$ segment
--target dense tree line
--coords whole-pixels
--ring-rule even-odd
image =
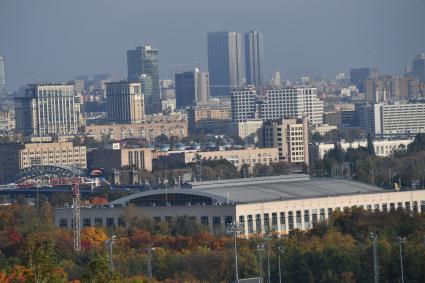
[[[192,223],[186,216],[167,223],[156,223],[137,215],[131,206],[123,213],[127,226],[108,229],[100,227],[87,227],[82,230],[82,251],[78,253],[73,252],[72,233],[54,227],[52,212],[48,203],[38,208],[25,205],[15,205],[0,208],[0,282],[188,282],[231,282],[234,278],[234,254],[232,236],[224,233],[215,235],[208,233],[205,227]],[[260,276],[260,263],[267,283],[268,257],[270,258],[270,271],[271,282],[279,282],[278,261],[280,255],[283,282],[373,282],[373,264],[371,231],[378,235],[378,253],[380,282],[399,282],[401,275],[398,236],[406,237],[402,252],[406,282],[425,282],[425,215],[400,210],[388,212],[369,212],[357,207],[341,212],[336,212],[328,223],[319,223],[310,231],[291,231],[288,235],[280,237],[272,234],[270,238],[257,237],[237,240],[240,278]],[[113,234],[117,236],[113,251],[114,270],[110,270],[105,242]],[[152,263],[153,279],[147,279],[148,261]],[[259,243],[265,243],[265,249],[257,249]]]
[[[353,149],[343,150],[338,142],[336,142],[334,148],[325,155],[324,159],[319,161],[314,168],[312,168],[313,175],[324,177],[336,177],[352,179],[373,184],[384,187],[393,188],[395,183],[405,188],[425,187],[425,134],[419,134],[407,148],[399,147],[390,157],[380,157],[375,154],[372,140],[369,137],[367,147],[361,147],[357,149]]]

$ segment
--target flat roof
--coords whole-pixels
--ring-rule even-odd
[[[183,184],[181,188],[155,190],[142,192],[123,197],[110,203],[126,205],[130,201],[137,198],[148,196],[168,194],[183,194],[210,197],[214,202],[223,203],[246,203],[301,199],[331,197],[362,194],[381,193],[388,192],[383,189],[378,187],[358,182],[339,179],[319,178],[312,178],[308,175],[302,174],[294,174],[290,175],[263,177],[222,180],[198,182],[191,182]]]
[[[302,174],[294,174],[290,175],[239,179],[235,179],[219,181],[197,182],[187,183],[188,187],[193,190],[219,196],[227,199],[232,202],[252,202],[291,199],[323,197],[328,197],[346,195],[377,193],[385,192],[384,190],[378,187],[358,182],[339,179],[319,178],[310,178],[310,176]]]

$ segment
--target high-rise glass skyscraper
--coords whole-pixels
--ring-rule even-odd
[[[251,31],[245,34],[245,56],[246,78],[246,84],[250,85],[254,85],[258,89],[263,86],[263,33],[258,31]]]
[[[420,82],[424,82],[425,84],[425,52],[424,54],[420,54],[416,56],[416,57],[413,61],[412,72],[414,77],[416,77]]]
[[[128,80],[132,82],[141,82],[140,77],[143,75],[149,76],[151,80],[152,84],[152,95],[146,94],[145,100],[146,104],[146,114],[151,114],[161,112],[161,97],[159,79],[159,65],[158,58],[159,52],[151,46],[147,45],[142,46],[138,46],[133,50],[128,50],[127,53]]]
[[[204,103],[208,101],[209,93],[209,76],[207,72],[201,72],[197,67],[193,71],[178,73],[175,74],[175,86],[176,104],[176,108],[184,108],[190,106],[195,106],[199,103]]]
[[[5,89],[6,85],[5,68],[5,61],[3,56],[0,56],[0,95],[4,95],[6,91]]]
[[[210,79],[210,90],[212,96],[229,96],[232,89],[236,89],[240,87],[244,84],[244,79],[243,81],[244,74],[242,54],[242,42],[240,33],[225,31],[223,32],[210,32],[207,36],[208,60],[208,68]]]

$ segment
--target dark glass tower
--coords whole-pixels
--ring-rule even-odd
[[[246,78],[246,85],[254,85],[259,90],[263,85],[263,33],[258,31],[251,31],[245,34],[245,56]]]

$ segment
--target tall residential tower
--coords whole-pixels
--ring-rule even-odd
[[[139,123],[144,119],[144,99],[143,95],[141,91],[141,83],[130,83],[123,81],[121,82],[106,83],[106,93],[107,107],[108,121],[122,124]]]
[[[258,31],[251,31],[245,34],[245,56],[246,78],[246,85],[254,85],[259,90],[263,85],[263,33]]]
[[[208,69],[210,77],[210,87],[212,96],[229,96],[231,90],[241,87],[244,83],[244,75],[242,53],[242,42],[240,33],[225,31],[223,32],[210,32],[207,36],[208,58]]]
[[[79,119],[80,113],[80,98],[74,95],[74,88],[73,84],[35,84],[27,86],[25,97],[15,98],[15,107],[16,127],[17,131],[27,136],[44,136],[53,134],[58,135],[64,135],[77,134],[80,123]]]

